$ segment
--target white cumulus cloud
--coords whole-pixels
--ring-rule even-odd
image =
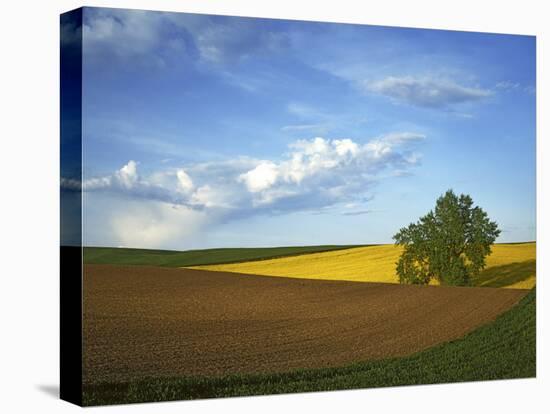
[[[356,173],[366,172],[381,166],[383,158],[389,163],[402,163],[415,164],[418,158],[409,154],[403,155],[396,152],[396,148],[410,142],[425,139],[424,134],[407,133],[390,134],[371,140],[365,144],[361,145],[349,139],[326,139],[319,137],[309,140],[300,140],[290,145],[291,151],[286,159],[278,163],[263,161],[252,169],[241,175],[239,179],[245,182],[248,190],[254,194],[271,188],[277,185],[299,185],[305,180],[318,178],[330,172],[333,176],[327,177],[327,181],[333,181],[336,175],[348,176],[350,166],[356,168]]]
[[[190,192],[193,188],[193,181],[185,171],[184,169],[178,169],[176,173],[176,174],[178,181],[179,188],[184,192]]]
[[[140,174],[138,161],[131,160],[110,175],[91,177],[83,181],[82,190],[87,198],[87,207],[95,224],[88,228],[91,235],[102,216],[111,227],[111,245],[160,246],[182,238],[187,231],[198,231],[201,226],[245,218],[259,214],[273,215],[301,211],[318,211],[337,205],[363,205],[370,200],[369,192],[373,185],[385,177],[405,177],[411,174],[411,167],[419,164],[422,155],[416,150],[416,143],[424,140],[425,135],[413,132],[398,132],[380,136],[361,142],[349,138],[333,139],[318,137],[296,141],[290,144],[286,153],[270,160],[261,160],[245,157],[228,160],[203,162],[162,169],[145,175]],[[62,179],[61,186],[67,191],[79,190],[79,182]],[[110,199],[112,207],[99,205],[92,200]]]
[[[131,159],[129,162],[118,171],[116,172],[115,177],[118,181],[122,187],[129,189],[133,187],[137,183],[138,179],[137,170],[137,163]]]
[[[272,186],[277,180],[279,173],[277,165],[272,162],[267,161],[261,163],[253,169],[239,176],[239,180],[245,183],[250,192],[258,192],[266,189]]]

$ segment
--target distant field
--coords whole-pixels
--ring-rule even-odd
[[[491,322],[526,295],[526,291],[482,288],[432,287],[262,277],[195,270],[137,266],[84,265],[84,405],[323,390],[489,379],[520,378],[535,375],[535,296],[533,291],[508,313]],[[429,347],[433,348],[410,356],[405,356]]]
[[[270,247],[266,248],[225,248],[179,251],[120,248],[98,247],[84,247],[84,263],[89,264],[147,265],[151,266],[178,267],[249,261],[304,254],[315,252],[335,251],[358,246],[354,245],[321,245],[315,246]]]
[[[343,250],[313,253],[305,255],[249,262],[200,266],[195,268],[207,270],[309,279],[359,281],[364,282],[398,283],[398,279],[395,270],[395,265],[403,249],[392,245],[378,245],[374,246],[356,247]],[[487,259],[487,267],[473,282],[474,286],[529,289],[535,286],[536,276],[536,242],[529,243],[505,244],[497,244],[492,247],[493,252]]]

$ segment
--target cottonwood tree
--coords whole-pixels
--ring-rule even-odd
[[[479,207],[474,205],[471,196],[462,194],[458,196],[450,189],[444,195],[437,199],[435,209],[407,227],[402,228],[393,238],[396,244],[405,247],[398,261],[396,268],[400,283],[407,284],[427,284],[432,280],[437,280],[443,285],[450,285],[467,286],[476,275],[484,268],[486,263],[485,259],[491,252],[491,247],[500,233],[496,222],[490,220],[486,212]]]

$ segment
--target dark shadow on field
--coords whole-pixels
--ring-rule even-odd
[[[472,281],[474,286],[493,287],[502,287],[523,281],[536,274],[536,260],[527,260],[529,261],[517,262],[505,265],[488,268],[483,271]]]
[[[59,399],[60,390],[59,389],[59,385],[57,384],[41,384],[36,386],[36,388],[45,394],[46,394],[57,399]]]

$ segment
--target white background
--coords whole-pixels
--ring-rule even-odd
[[[0,411],[5,413],[74,412],[80,408],[57,399],[59,327],[58,244],[59,106],[58,89],[59,31],[59,13],[84,5],[78,1],[52,0],[32,2],[22,1],[3,2],[1,11],[0,86],[0,256]],[[186,1],[150,0],[98,1],[88,0],[85,5],[152,9],[342,22],[498,32],[537,35],[538,201],[537,233],[538,251],[537,271],[538,309],[538,379],[444,385],[422,386],[277,396],[150,404],[87,409],[88,412],[209,412],[240,413],[366,411],[374,412],[441,413],[491,412],[502,413],[538,413],[550,408],[550,369],[547,348],[548,328],[548,285],[544,281],[549,269],[548,258],[550,229],[543,211],[550,211],[548,196],[548,169],[542,162],[549,159],[548,120],[541,115],[550,113],[548,94],[549,54],[549,12],[544,9],[544,1],[417,0],[411,1],[318,1],[204,0]]]

